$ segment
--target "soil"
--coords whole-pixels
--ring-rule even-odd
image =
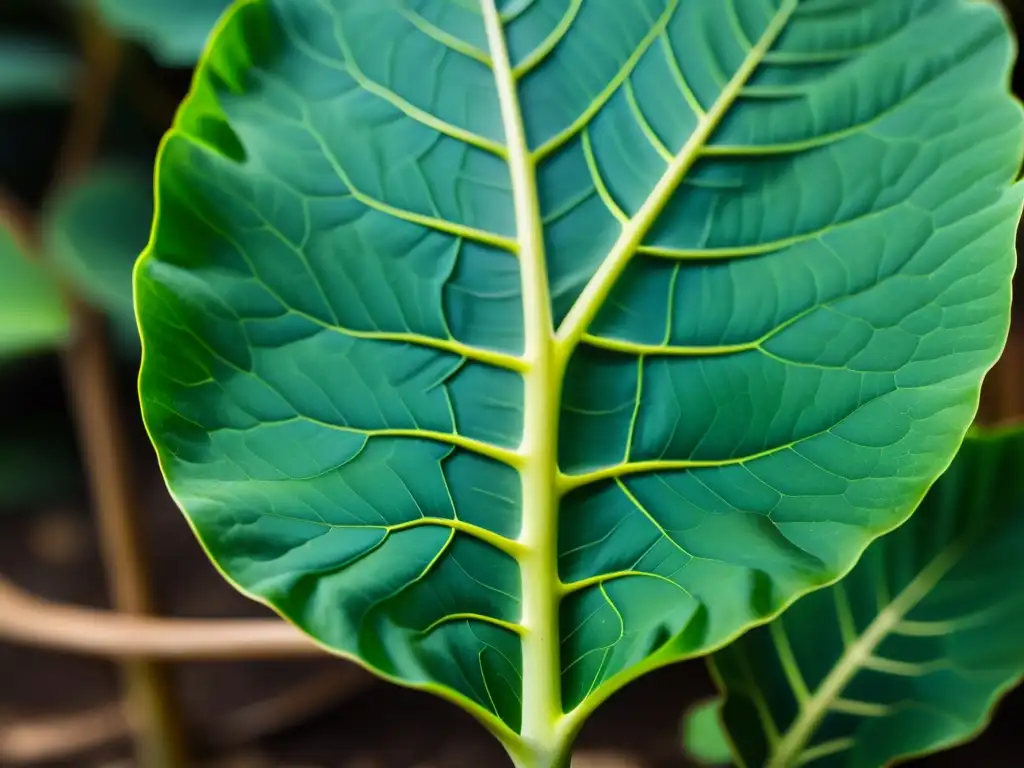
[[[474,721],[453,706],[432,697],[378,682],[293,726],[228,751],[199,750],[204,763],[219,768],[490,768],[509,764],[490,736]],[[703,665],[693,661],[647,676],[612,699],[595,715],[578,742],[581,754],[589,755],[588,767],[676,768],[686,765],[679,748],[679,719],[686,707],[714,691]],[[47,598],[95,606],[106,606],[104,579],[86,503],[80,500],[63,506],[0,515],[0,570],[21,586]],[[145,523],[162,608],[167,614],[191,617],[264,616],[267,610],[244,599],[224,583],[206,559],[165,492],[141,429],[135,424],[133,440],[146,513]],[[107,663],[0,644],[0,728],[12,719],[73,713],[115,701],[117,689],[116,669]],[[296,683],[328,674],[344,661],[319,659],[296,662],[193,663],[176,668],[176,680],[189,721],[209,727],[231,710],[282,691]],[[941,768],[978,764],[990,768],[1021,765],[1013,747],[1019,736],[1015,726],[1024,712],[1024,690],[1010,696],[985,735],[968,746],[916,763]],[[35,764],[48,768],[131,768],[128,744],[122,741],[57,762]],[[54,392],[36,391],[42,402],[60,402],[59,385]]]

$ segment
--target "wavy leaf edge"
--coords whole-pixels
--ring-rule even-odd
[[[861,556],[876,539],[900,527],[908,520],[941,474],[922,487],[914,500],[900,507],[891,524],[873,533],[871,539],[858,547],[858,557],[827,580],[792,594],[773,608],[772,612],[747,623],[717,643],[690,654],[681,654],[672,650],[672,639],[644,661],[606,680],[573,710],[550,717],[550,712],[536,726],[542,731],[556,724],[558,732],[540,738],[564,744],[571,742],[589,715],[612,695],[631,682],[659,668],[697,657],[707,656],[727,646],[751,630],[769,624],[796,602],[810,593],[833,585],[845,578],[856,566]],[[636,233],[623,232],[623,248],[607,257],[566,319],[557,329],[555,341],[572,340],[565,348],[570,355],[604,300],[609,296],[628,259],[636,250],[644,233],[638,229]],[[383,679],[404,687],[429,692],[453,703],[470,712],[508,747],[513,757],[527,746],[525,734],[513,732],[504,721],[463,694],[445,685],[434,683],[416,683],[381,671],[356,654],[337,649],[306,633],[310,640],[326,653],[357,664]],[[172,128],[162,139],[154,174],[159,178],[166,144],[176,135],[187,135],[198,141],[202,140],[185,132],[180,124],[180,118],[210,66],[210,59],[224,33],[248,7],[264,5],[266,0],[236,0],[219,19],[212,31],[197,65],[192,84]],[[304,632],[297,622],[271,601],[251,591],[233,577],[212,554],[204,535],[190,515],[184,514],[185,519],[219,574],[239,592],[254,602],[264,605],[290,624]],[[149,243],[133,268],[133,290],[136,321],[141,324],[139,285],[144,278],[142,272],[154,254],[156,234],[161,214],[159,188],[156,184],[154,220]],[[723,97],[707,115],[713,119],[694,132],[694,149],[703,147],[732,102]],[[763,55],[789,19],[780,15],[757,46]],[[489,8],[494,9],[489,18],[488,31],[497,40],[501,32],[495,0],[481,0],[486,18]],[[514,178],[518,174],[522,183],[529,178],[527,170],[516,168],[516,157],[522,152],[530,153],[523,138],[521,147],[509,149],[510,170]],[[682,177],[697,156],[686,158],[684,148],[667,174],[677,172]],[[157,451],[162,474],[170,478],[167,457],[161,449]],[[558,684],[559,676],[556,669],[553,677],[533,676],[541,685]],[[973,390],[972,414],[978,410],[981,386],[981,380]],[[550,528],[558,515],[547,515],[535,522],[542,528]],[[791,11],[799,4],[800,0],[782,0],[781,8]],[[551,374],[533,376],[535,381],[544,383],[546,393]],[[158,435],[154,434],[147,418],[146,430],[154,444],[159,446]],[[971,429],[968,424],[954,438],[958,445]],[[168,489],[180,509],[186,509],[168,481]],[[544,313],[526,311],[525,320],[543,318]],[[943,473],[955,459],[955,452],[949,454],[942,468]],[[968,2],[996,6],[995,0],[962,0]],[[1009,331],[1009,313],[1005,312],[1003,342]],[[499,94],[507,101],[509,86],[499,87]],[[993,359],[982,373],[982,382],[997,360]],[[146,343],[143,335],[142,370],[146,365]],[[652,221],[658,214],[666,196],[650,214]],[[528,526],[528,505],[524,504],[524,528]],[[511,76],[514,68],[506,62],[504,74]],[[514,105],[503,102],[503,111],[517,109]],[[538,283],[546,300],[548,285]],[[760,58],[749,61],[751,70],[760,63]],[[523,259],[520,263],[525,270],[531,259]],[[546,540],[554,534],[550,530],[541,536]],[[666,194],[671,193],[670,182],[666,182]],[[655,189],[648,203],[660,193]],[[556,500],[559,496],[544,491],[547,495]],[[547,466],[554,466],[558,472],[556,459]],[[735,86],[742,85],[749,72]],[[528,424],[523,426],[526,434],[530,432]],[[520,245],[521,253],[530,250]],[[524,304],[529,305],[529,299],[524,295]],[[542,411],[551,403],[534,411]],[[527,653],[524,646],[524,667]],[[530,711],[524,707],[524,717]]]

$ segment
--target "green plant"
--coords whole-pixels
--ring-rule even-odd
[[[871,545],[853,572],[837,584],[804,598],[766,627],[757,629],[710,657],[714,673],[726,698],[721,715],[741,766],[778,766],[801,765],[869,768],[954,746],[975,736],[986,726],[996,702],[1024,676],[1024,649],[1019,641],[1024,623],[1024,600],[1019,589],[1024,573],[1020,552],[1024,531],[1024,430],[969,435],[953,465],[936,484],[909,523]],[[712,754],[718,724],[705,717],[691,724],[690,750]]]
[[[980,382],[1005,342],[1021,188],[1011,186],[1021,160],[1021,112],[1005,90],[1013,52],[1007,28],[992,4],[958,0],[771,0],[381,3],[377,0],[250,0],[234,4],[214,36],[157,162],[157,211],[150,246],[136,268],[136,304],[143,340],[142,405],[168,484],[215,563],[240,590],[270,605],[333,652],[354,659],[389,679],[452,699],[481,719],[522,768],[561,768],[588,713],[626,682],[656,667],[713,651],[848,572],[871,541],[902,524],[955,453],[976,410]]]

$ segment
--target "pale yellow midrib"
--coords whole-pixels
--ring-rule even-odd
[[[494,0],[480,0],[493,66],[507,147],[516,222],[525,329],[524,424],[520,466],[523,523],[519,543],[525,548],[519,559],[521,576],[522,670],[522,724],[520,732],[527,759],[548,764],[561,758],[556,752],[564,746],[559,729],[562,714],[559,621],[559,592],[552,587],[558,582],[557,557],[557,521],[558,517],[557,474],[558,414],[563,373],[554,354],[554,331],[546,263],[542,218],[536,193],[536,166],[527,143],[516,82],[499,13]]]
[[[543,223],[536,192],[536,159],[529,149],[522,117],[515,74],[510,61],[504,29],[494,0],[480,0],[506,137],[519,251],[525,331],[524,416],[521,474],[523,527],[520,542],[526,550],[520,558],[523,636],[522,747],[541,760],[558,758],[549,751],[563,748],[585,706],[566,716],[562,708],[558,592],[551,586],[559,583],[557,556],[559,490],[557,456],[559,412],[562,382],[568,360],[631,258],[745,84],[785,26],[800,0],[786,0],[710,111],[700,119],[697,128],[666,170],[637,214],[624,225],[621,235],[558,329],[554,329],[545,254]]]

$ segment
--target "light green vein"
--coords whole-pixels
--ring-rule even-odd
[[[594,97],[588,107],[571,124],[537,148],[533,154],[536,161],[540,161],[566,144],[570,139],[578,134],[608,102],[633,71],[641,59],[653,43],[665,30],[680,1],[670,0],[662,14],[621,68],[601,92]]]
[[[532,368],[523,378],[523,430],[521,446],[525,457],[519,468],[523,515],[520,541],[527,550],[519,560],[521,592],[521,622],[526,630],[522,640],[522,722],[516,739],[505,739],[506,747],[515,762],[522,764],[549,762],[553,754],[568,748],[568,736],[561,731],[565,718],[562,703],[558,596],[550,587],[557,579],[558,500],[555,493],[558,435],[558,384],[564,371],[557,367],[552,343],[553,323],[543,223],[537,191],[537,167],[529,149],[516,80],[496,0],[481,0],[480,7],[491,56],[502,123],[509,150],[507,163],[512,187],[525,327],[525,354]]]
[[[433,24],[416,12],[408,8],[404,8],[400,11],[418,30],[445,47],[476,61],[488,67],[492,66],[491,58],[487,53],[460,38]]]
[[[739,97],[744,99],[771,100],[779,100],[799,98],[807,96],[809,92],[809,88],[805,86],[760,85],[756,86],[748,86],[741,90]]]
[[[682,554],[692,559],[694,556],[683,548],[668,532],[664,527],[636,497],[621,480],[617,480],[616,483],[619,491],[623,493],[630,502],[655,528],[664,539],[666,541],[672,545]]]
[[[954,664],[948,659],[940,659],[929,662],[907,662],[871,655],[865,659],[863,664],[864,668],[893,676],[904,677],[922,677],[942,670],[951,668]]]
[[[763,61],[767,64],[786,66],[816,65],[820,64],[839,63],[863,53],[871,46],[865,46],[860,48],[840,49],[829,51],[814,52],[788,51],[776,51],[767,53]]]
[[[630,570],[623,570],[595,575],[573,582],[563,583],[560,590],[563,597],[570,595],[591,587],[602,585],[610,581],[626,578],[641,577],[650,578],[670,584],[691,598],[695,599],[687,589],[678,583],[662,575],[650,572]]]
[[[634,397],[634,405],[629,427],[627,439],[623,457],[623,462],[628,462],[630,458],[635,437],[636,428],[640,417],[643,395],[643,391],[645,362],[643,356],[639,356],[637,360],[637,385]]]
[[[315,140],[334,171],[345,185],[352,197],[369,208],[389,216],[456,237],[460,237],[514,253],[518,252],[519,246],[515,239],[484,230],[399,208],[367,195],[357,188],[322,135],[310,121],[307,114],[305,124],[310,135]]]
[[[433,622],[427,627],[420,631],[420,634],[426,636],[442,626],[459,621],[474,621],[489,624],[501,628],[519,635],[524,631],[521,625],[503,620],[494,617],[469,612],[449,614]]]
[[[325,325],[325,327],[356,339],[375,340],[402,343],[432,348],[459,356],[466,359],[484,363],[500,368],[521,373],[529,369],[528,363],[521,357],[473,346],[451,339],[441,339],[419,334],[395,332],[355,331],[338,326]]]
[[[575,21],[583,4],[583,0],[572,0],[559,22],[543,41],[532,51],[528,54],[513,68],[512,72],[514,79],[520,79],[529,73],[548,57],[562,40]]]
[[[888,705],[872,702],[867,702],[856,700],[852,700],[841,698],[835,698],[829,706],[829,711],[838,713],[867,718],[880,717],[884,717],[892,712],[892,708]]]
[[[760,341],[727,345],[689,346],[677,346],[666,344],[649,345],[591,335],[583,334],[582,341],[591,346],[598,348],[621,353],[642,356],[648,355],[659,356],[678,356],[682,357],[697,356],[718,356],[734,354],[757,349]]]
[[[909,204],[906,200],[901,200],[896,203],[861,214],[842,221],[834,222],[819,229],[766,242],[742,245],[707,248],[679,248],[650,245],[638,245],[635,252],[651,257],[681,261],[697,261],[724,260],[767,255],[785,249],[817,240],[845,226],[862,223],[884,215]]]
[[[652,147],[666,163],[671,163],[674,157],[673,153],[668,149],[654,130],[643,111],[637,98],[631,79],[627,78],[625,84],[625,92],[628,104],[636,122]]]
[[[518,451],[507,449],[482,441],[456,434],[416,428],[400,429],[363,429],[332,423],[304,415],[300,415],[291,420],[300,420],[342,432],[364,435],[371,438],[385,437],[430,440],[466,450],[516,468],[522,466],[523,456]]]
[[[761,38],[727,84],[713,106],[700,120],[689,138],[652,190],[648,198],[623,229],[618,239],[559,327],[557,337],[560,353],[567,356],[571,354],[644,239],[687,174],[701,156],[703,149],[735,100],[737,94],[756,70],[764,54],[769,50],[783,30],[799,0],[785,0],[770,22]],[[661,33],[678,4],[669,3],[664,14],[639,50],[641,54]],[[635,61],[629,65],[624,77],[628,75]]]
[[[667,33],[663,33],[660,37],[664,55],[668,63],[675,82],[687,103],[698,119],[702,120],[706,117],[706,113],[689,84],[682,70],[672,42]]]
[[[621,223],[627,223],[629,218],[614,199],[604,181],[592,147],[589,131],[584,129],[582,133],[582,145],[586,162],[594,187],[600,199],[611,214]]]
[[[832,588],[832,593],[837,620],[844,649],[850,648],[857,639],[856,625],[849,597],[843,584],[841,582]]]
[[[582,336],[582,341],[591,346],[615,352],[645,357],[650,356],[708,357],[733,355],[749,351],[757,351],[775,357],[762,347],[776,336],[811,314],[828,305],[824,304],[814,304],[775,326],[760,337],[752,341],[720,345],[673,345],[667,341],[657,344],[644,344],[625,340],[602,337],[587,333]],[[795,364],[790,361],[782,360],[789,364]]]
[[[769,623],[769,632],[776,650],[783,673],[798,705],[803,707],[811,697],[809,691],[800,669],[782,619]]]
[[[748,657],[742,644],[735,643],[725,651],[734,656],[741,675],[748,686],[744,691],[753,705],[767,742],[771,749],[775,749],[781,739],[781,735],[769,705],[758,685]]]
[[[975,628],[989,623],[998,621],[1003,613],[1020,607],[1024,596],[1015,596],[1008,599],[1001,600],[985,608],[943,620],[932,620],[928,621],[910,620],[903,620],[893,628],[893,634],[911,637],[940,637],[967,629]]]
[[[345,60],[337,61],[312,48],[290,24],[285,13],[282,22],[291,41],[307,56],[324,66],[347,74],[364,90],[387,102],[410,118],[442,134],[501,157],[505,157],[506,149],[501,143],[479,135],[441,119],[416,106],[392,90],[366,76],[359,67],[340,29],[340,20],[334,18],[334,36]],[[334,9],[321,1],[321,5],[335,18]]]
[[[512,557],[517,557],[521,554],[522,548],[517,542],[495,533],[485,528],[456,519],[425,517],[412,521],[384,527],[389,533],[393,533],[423,527],[443,527],[459,533],[463,533],[479,540]],[[368,527],[380,527],[378,526],[364,526]]]
[[[849,737],[844,738],[839,738],[824,742],[808,749],[804,751],[797,765],[801,766],[809,764],[826,757],[832,756],[851,749],[856,745],[856,739]]]
[[[792,154],[803,152],[837,143],[848,137],[863,133],[902,107],[904,103],[933,83],[941,75],[937,75],[918,86],[916,90],[906,94],[900,99],[886,107],[868,119],[842,129],[796,141],[757,145],[719,145],[709,144],[702,149],[702,156],[717,157],[771,156],[781,154]]]

